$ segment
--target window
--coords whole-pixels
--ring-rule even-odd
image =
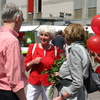
[[[82,19],[82,0],[75,0],[74,4],[74,8],[75,10],[74,9],[75,13],[75,19]]]
[[[88,18],[92,18],[96,15],[97,5],[97,0],[88,0]]]
[[[82,9],[75,9],[75,19],[82,19]]]
[[[41,10],[42,6],[41,7],[42,3],[41,5],[42,1],[43,0],[38,0],[38,13],[42,11]]]
[[[96,7],[92,8],[88,8],[88,18],[93,18],[96,14]]]
[[[86,3],[87,10],[86,14],[87,12],[87,16],[85,17],[89,18],[93,18],[96,14],[97,6],[97,0],[87,0],[87,5]],[[82,19],[82,8],[84,8],[83,5],[83,0],[74,0],[74,13],[75,17],[73,18],[78,19]]]

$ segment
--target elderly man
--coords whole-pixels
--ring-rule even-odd
[[[25,74],[24,75],[25,69],[23,59],[21,52],[19,41],[17,38],[19,36],[18,33],[23,21],[24,21],[23,14],[20,8],[14,4],[13,3],[9,3],[4,5],[2,11],[2,19],[4,23],[4,24],[0,29],[0,61],[0,100],[26,100],[25,91],[24,93],[24,88],[27,84],[27,78]]]

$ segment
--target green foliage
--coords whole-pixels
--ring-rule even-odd
[[[55,86],[56,85],[51,85],[49,93],[49,98],[53,92],[53,90]]]
[[[86,31],[86,37],[84,41],[84,47],[87,48],[86,44],[88,39],[90,36],[88,33],[87,29]]]
[[[59,72],[59,70],[61,66],[66,59],[65,56],[61,56],[61,58],[54,61],[54,64],[51,69],[48,69],[42,72],[41,74],[47,73],[48,75],[49,73],[48,82],[54,82],[54,84],[52,85],[51,85],[49,93],[49,97],[51,95],[55,86],[55,84],[58,84],[58,82],[59,82],[57,77],[55,76],[55,72]]]
[[[47,73],[48,75],[49,73],[48,81],[51,82],[55,82],[57,84],[58,83],[58,79],[55,75],[55,72],[59,72],[59,70],[61,66],[66,59],[65,56],[61,56],[61,58],[54,61],[54,65],[50,68],[52,69],[48,69],[42,72],[41,74]]]
[[[29,31],[24,34],[28,35],[26,36],[32,40],[32,43],[35,43],[34,32],[30,31]]]

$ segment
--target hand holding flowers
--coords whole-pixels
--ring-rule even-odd
[[[61,66],[66,59],[65,56],[61,56],[61,58],[54,61],[54,65],[49,69],[47,69],[40,74],[42,74],[46,73],[49,74],[48,78],[48,82],[51,82],[53,84],[50,89],[49,93],[49,97],[50,96],[52,92],[54,87],[56,86],[54,85],[59,83],[57,82],[59,82],[57,77],[58,75],[59,70]]]

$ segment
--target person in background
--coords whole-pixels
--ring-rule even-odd
[[[5,4],[3,7],[1,16],[4,23],[2,27],[0,27],[0,59],[0,100],[26,100],[25,91],[24,93],[24,88],[27,84],[27,76],[25,74],[25,69],[23,57],[21,53],[21,50],[19,40],[16,38],[19,36],[18,33],[23,21],[24,21],[23,14],[20,8],[14,4],[12,3],[8,3],[10,4]]]
[[[55,35],[55,29],[51,26],[47,25],[43,25],[41,26],[40,27],[40,43],[30,44],[29,47],[28,52],[25,59],[25,63],[27,71],[30,70],[31,70],[29,76],[28,83],[29,81],[27,92],[27,100],[38,100],[40,94],[42,94],[42,100],[52,100],[52,99],[51,95],[49,98],[50,85],[51,87],[52,83],[48,82],[48,77],[49,75],[45,73],[44,74],[40,74],[47,69],[51,69],[54,64],[54,62],[55,60],[60,58],[60,52],[59,48],[55,47],[53,46],[55,45],[50,44],[50,42]]]
[[[67,60],[65,61],[64,62],[60,68],[60,71],[55,73],[58,77],[60,81],[58,89],[59,91],[59,97],[54,98],[53,100],[88,100],[88,95],[86,89],[84,85],[84,78],[85,80],[88,76],[88,69],[91,62],[90,57],[88,52],[85,48],[84,46],[84,42],[86,35],[84,28],[85,27],[80,24],[76,23],[73,23],[71,24],[64,29],[65,37],[65,38],[67,42],[67,44],[70,44],[71,48],[67,48],[70,50],[68,50],[69,52]]]
[[[65,46],[66,42],[63,36],[63,34],[62,30],[60,30],[56,33],[58,34],[52,39],[51,43],[55,46],[59,47],[60,49],[61,56],[63,54],[65,54]]]
[[[100,53],[96,53],[94,51],[92,55],[94,56],[94,61],[100,63]]]
[[[90,55],[92,56],[92,61],[93,59],[94,63],[96,63],[100,64],[100,53],[97,53],[90,51]],[[100,75],[100,65],[96,67],[95,72],[99,73]]]
[[[93,70],[97,73],[98,73],[98,76],[96,77],[99,77],[100,71],[100,65],[99,65],[100,63],[100,53],[92,52],[94,51],[89,51],[90,55],[92,59],[93,64],[94,63],[97,63],[99,66],[96,66],[97,67]],[[97,81],[99,84],[100,81]],[[100,84],[97,85],[100,86]],[[99,80],[99,78],[97,79]],[[100,90],[99,91],[100,93]]]

